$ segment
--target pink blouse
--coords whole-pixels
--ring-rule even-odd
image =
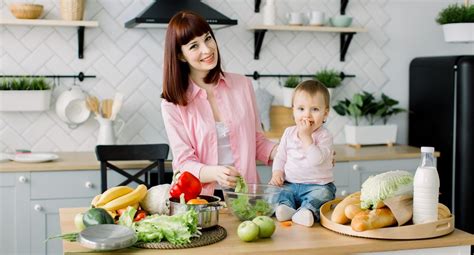
[[[250,79],[238,74],[226,73],[220,77],[214,92],[220,114],[229,130],[229,138],[234,160],[234,165],[248,183],[259,183],[259,178],[256,168],[256,158],[268,165],[271,152],[275,144],[265,138],[261,128],[260,120],[257,111],[255,95]],[[161,108],[164,123],[173,156],[173,171],[188,171],[199,178],[201,168],[206,165],[217,165],[218,161],[217,135],[216,126],[211,107],[207,99],[207,92],[190,80],[190,85],[187,92],[188,100],[188,106],[176,105],[162,99]],[[216,182],[203,184],[203,194],[212,196]]]

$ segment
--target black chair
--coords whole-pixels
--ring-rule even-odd
[[[118,186],[126,185],[132,182],[132,181],[140,184],[144,184],[149,188],[152,186],[165,183],[165,170],[164,161],[168,158],[169,144],[142,144],[138,145],[100,145],[96,146],[96,154],[97,158],[100,162],[101,178],[101,188],[103,193],[107,188],[107,170],[111,169],[128,178],[126,180],[117,185]],[[150,165],[138,171],[136,174],[132,175],[122,169],[111,163],[108,161],[137,161],[140,160],[150,160]],[[153,169],[157,169],[157,182],[148,176]],[[144,174],[144,181],[138,178]]]

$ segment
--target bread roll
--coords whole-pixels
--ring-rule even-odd
[[[438,204],[438,220],[439,220],[451,217],[451,213],[448,207],[443,204],[439,203]]]
[[[367,230],[380,228],[396,224],[397,222],[394,216],[389,208],[383,206],[383,208],[367,211],[363,211],[359,213],[352,219],[351,226],[353,230],[359,232]]]
[[[360,206],[360,202],[355,204],[350,204],[346,206],[345,211],[345,215],[348,219],[352,220],[354,217],[354,216],[358,214],[359,212],[364,211]]]
[[[353,204],[360,203],[360,192],[356,192],[351,194],[346,197],[338,204],[336,206],[331,216],[331,220],[334,222],[341,224],[345,224],[349,222],[350,220],[346,217],[345,213],[345,209],[347,205]]]

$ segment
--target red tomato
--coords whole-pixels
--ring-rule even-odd
[[[141,210],[137,211],[137,212],[134,219],[135,222],[142,220],[147,216],[145,211]]]

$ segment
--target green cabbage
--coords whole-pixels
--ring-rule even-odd
[[[361,199],[361,208],[366,209],[374,207],[378,202],[383,202],[385,199],[401,195],[413,194],[413,178],[412,174],[406,171],[396,170],[379,174],[374,176],[370,176],[362,185],[361,194],[360,201]]]

